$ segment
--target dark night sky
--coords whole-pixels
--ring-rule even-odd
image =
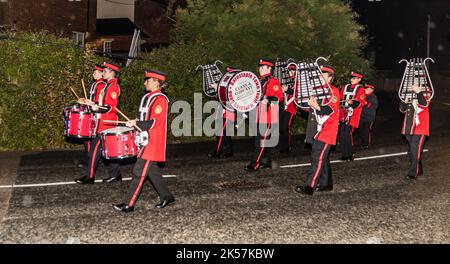
[[[397,71],[403,68],[396,63],[403,58],[426,57],[427,29],[427,25],[428,15],[431,15],[432,26],[431,35],[430,56],[437,62],[433,66],[434,70],[450,70],[450,0],[353,0],[353,8],[360,15],[359,22],[367,26],[367,30],[370,40],[370,44],[367,50],[371,50],[376,52],[375,64],[377,69],[384,70],[392,69]]]

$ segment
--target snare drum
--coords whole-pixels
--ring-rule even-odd
[[[74,105],[70,107],[65,107],[63,111],[64,119],[64,135],[68,137],[85,138],[94,138],[96,135],[98,120],[96,114],[91,112],[88,106],[78,105]]]
[[[135,145],[136,133],[133,128],[123,127],[116,127],[114,128],[107,129],[101,132],[102,150],[103,157],[106,159],[123,159],[137,156],[138,152],[138,148],[136,144]]]
[[[258,77],[254,73],[247,71],[231,71],[224,74],[219,83],[218,88],[217,95],[220,102],[224,108],[230,111],[247,112],[255,108],[258,104],[262,95],[262,87]]]

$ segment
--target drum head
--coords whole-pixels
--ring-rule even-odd
[[[254,73],[247,71],[232,71],[224,75],[220,83],[219,89],[219,100],[226,109],[232,111],[236,110],[239,112],[246,112],[250,111],[255,108],[258,104],[261,98],[262,89],[261,84],[258,77]]]
[[[114,128],[107,129],[101,132],[103,134],[123,134],[135,130],[132,128],[121,126],[118,127],[114,127]]]

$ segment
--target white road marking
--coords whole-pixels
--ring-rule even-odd
[[[390,157],[407,155],[409,153],[405,152],[400,152],[398,153],[388,154],[372,156],[357,158],[354,159],[354,161],[364,160],[375,159]],[[310,163],[306,163],[302,164],[298,164],[286,165],[280,166],[280,168],[289,168],[304,167],[309,166],[312,164]],[[345,162],[347,161],[337,160],[332,160],[334,161],[330,161],[330,163],[340,163]],[[428,152],[428,149],[425,149],[424,152]]]
[[[58,182],[50,183],[28,184],[22,184],[14,185],[16,184],[8,185],[0,185],[0,189],[17,188],[43,187],[48,186],[71,185],[76,184],[78,184],[73,181],[69,182]],[[400,152],[398,153],[388,154],[372,156],[356,158],[354,159],[355,161],[364,160],[376,159],[390,157],[407,155],[407,152]],[[298,164],[286,165],[280,166],[280,168],[289,168],[304,167],[309,166],[312,164],[310,163],[306,163],[302,164]],[[176,175],[163,175],[163,178],[175,178],[178,176]],[[341,163],[346,161],[337,160],[334,160],[329,163]],[[128,178],[124,178],[121,180],[125,181],[129,181],[133,178],[130,177]],[[95,182],[100,184],[103,180],[96,180]],[[424,152],[428,152],[430,150],[426,149],[425,148]]]
[[[0,185],[0,189],[17,188],[22,188],[39,187],[54,186],[65,185],[69,185],[78,184],[74,181],[69,181],[71,182],[59,182],[49,183],[29,184],[22,184],[14,185],[16,184],[10,185]],[[175,178],[178,176],[174,175],[164,175],[161,177],[166,178]],[[129,177],[128,178],[124,178],[121,180],[125,181],[129,181],[133,178]],[[100,183],[103,181],[101,180],[95,180],[96,183]]]

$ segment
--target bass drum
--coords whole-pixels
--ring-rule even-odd
[[[218,86],[217,95],[219,101],[223,107],[229,111],[247,112],[253,110],[258,104],[262,96],[262,87],[258,77],[253,72],[236,70],[225,73],[221,79]]]

